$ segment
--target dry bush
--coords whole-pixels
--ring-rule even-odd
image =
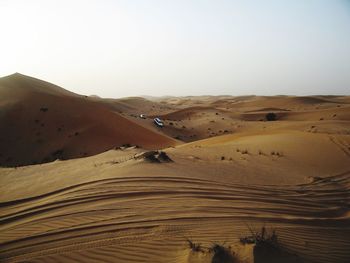
[[[201,253],[205,252],[204,248],[202,247],[200,243],[194,243],[192,240],[188,239],[187,238],[188,245],[192,252],[203,252]]]

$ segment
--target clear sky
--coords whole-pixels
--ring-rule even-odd
[[[140,95],[187,95],[222,94],[241,95],[250,94],[265,95],[288,94],[302,95],[317,94],[350,94],[350,0],[344,0],[196,0],[94,0],[0,0],[0,76],[17,72],[43,79],[75,92],[88,95],[95,94],[104,97],[120,97]]]

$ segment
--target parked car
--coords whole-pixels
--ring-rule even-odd
[[[143,119],[146,119],[146,115],[144,114],[140,114],[139,117]]]
[[[154,123],[159,127],[163,127],[164,125],[163,121],[162,120],[158,118],[154,118]]]

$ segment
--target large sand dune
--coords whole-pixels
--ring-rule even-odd
[[[1,165],[0,177],[0,262],[172,262],[176,263],[243,262],[249,263],[270,262],[299,262],[350,263],[350,101],[348,97],[336,96],[294,97],[290,96],[265,97],[253,96],[236,97],[224,96],[186,97],[182,98],[170,97],[150,100],[142,98],[108,99],[80,96],[48,83],[18,74],[0,79]],[[244,244],[241,238],[251,236],[250,228],[257,231],[263,227],[276,233],[278,242],[273,244],[273,249],[256,244]],[[155,127],[151,119],[159,115],[166,121],[163,130]],[[149,149],[161,149],[171,158],[170,162]],[[265,121],[268,112],[276,113],[277,121]],[[141,147],[114,148],[125,144],[136,145]],[[137,117],[139,113],[146,113],[149,118],[143,119]]]
[[[175,140],[146,128],[124,117],[111,109],[103,103],[92,101],[85,97],[76,95],[51,84],[19,74],[15,74],[0,80],[0,89],[2,104],[3,105],[0,116],[1,129],[0,134],[0,145],[1,151],[0,164],[11,166],[46,162],[58,159],[66,159],[92,155],[126,144],[137,145],[147,149],[159,148],[177,144]]]

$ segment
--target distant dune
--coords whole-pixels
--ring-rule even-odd
[[[0,80],[0,262],[119,262],[125,263],[148,262],[196,263],[301,263],[349,263],[350,257],[350,98],[345,96],[216,96],[144,98],[138,97],[107,99],[77,95],[47,82],[16,73]],[[164,128],[157,127],[152,120],[156,117],[162,118]]]

